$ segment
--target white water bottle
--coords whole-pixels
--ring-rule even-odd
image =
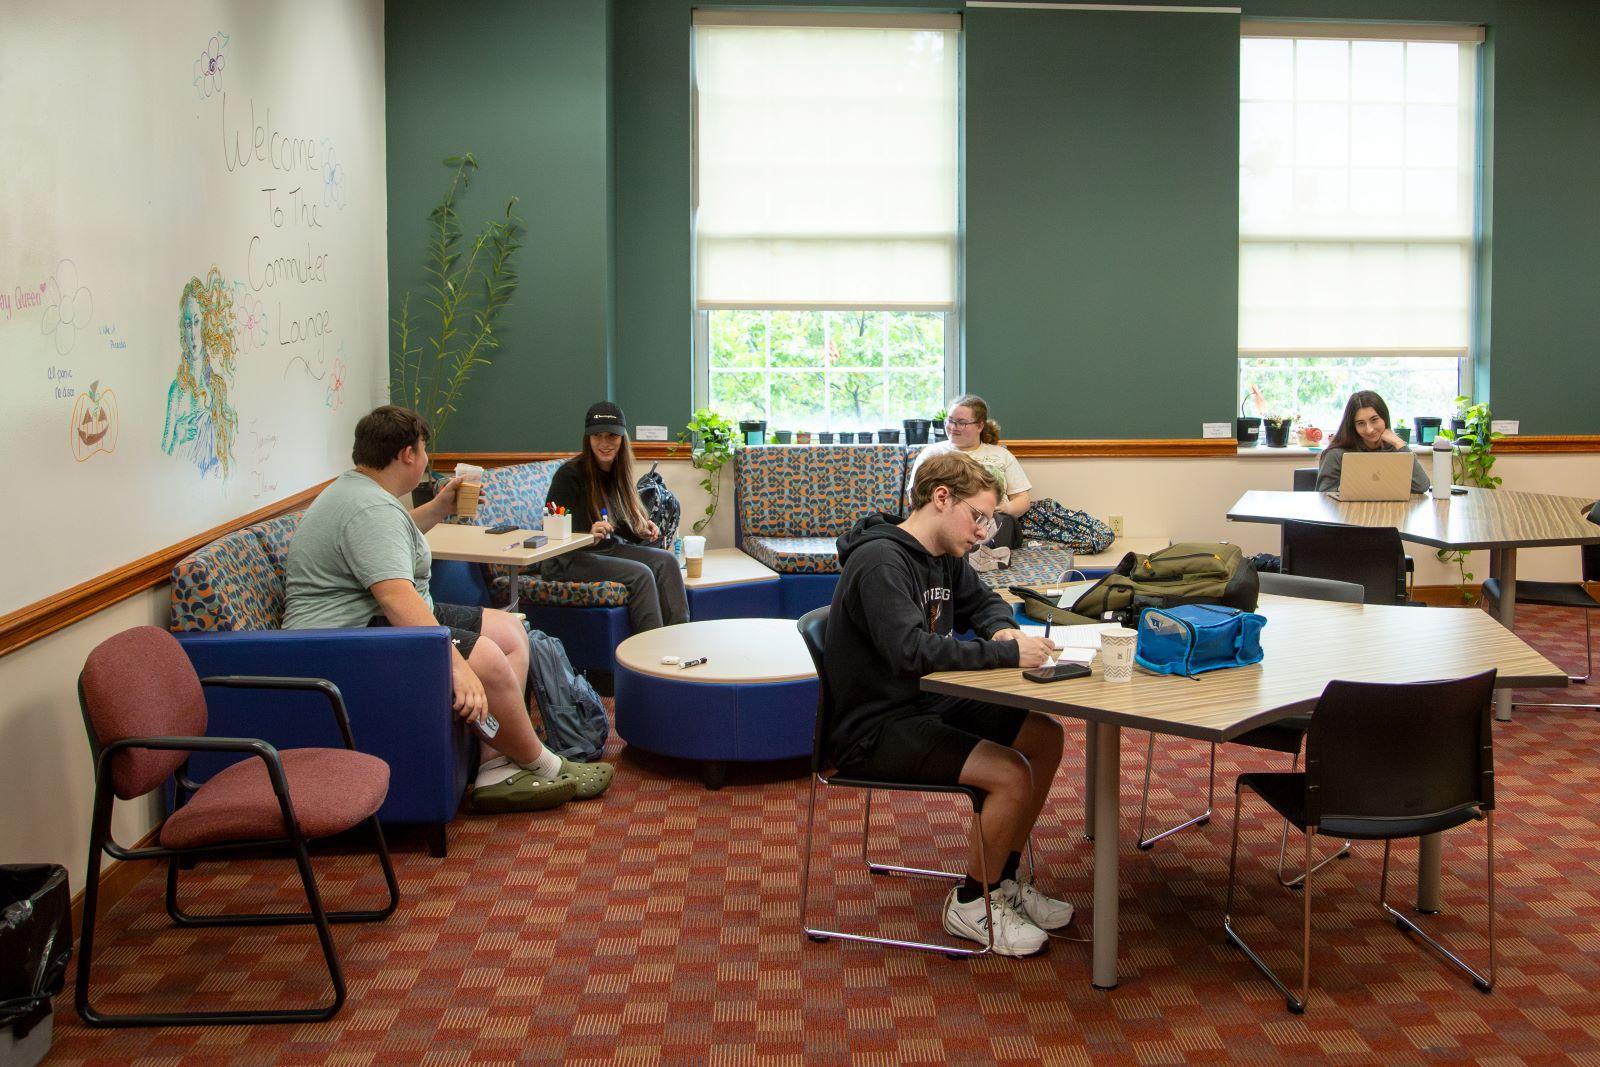
[[[1448,499],[1453,481],[1453,465],[1454,451],[1452,442],[1441,436],[1436,436],[1432,445],[1433,454],[1432,488],[1436,498]]]

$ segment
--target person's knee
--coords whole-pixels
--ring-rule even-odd
[[[516,670],[503,651],[491,641],[480,639],[476,644],[468,661],[474,672],[487,690],[517,686]]]
[[[996,798],[1019,802],[1031,794],[1033,778],[1031,765],[1027,757],[1016,749],[986,742],[973,752],[976,758],[970,757],[961,779],[963,783],[977,786]]]

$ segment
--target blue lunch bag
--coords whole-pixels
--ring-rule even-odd
[[[1145,669],[1158,674],[1179,674],[1191,677],[1209,671],[1258,663],[1264,658],[1259,635],[1267,620],[1261,614],[1218,605],[1188,604],[1165,608],[1148,607],[1140,613],[1134,662]]]

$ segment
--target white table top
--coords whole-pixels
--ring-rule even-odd
[[[740,550],[733,548],[722,548],[705,551],[701,577],[695,578],[685,577],[685,587],[693,589],[703,589],[778,580],[779,574]]]
[[[1279,524],[1289,521],[1314,521],[1360,526],[1397,528],[1402,540],[1449,549],[1555,546],[1600,542],[1600,526],[1589,522],[1585,516],[1594,498],[1561,496],[1504,489],[1487,490],[1470,487],[1464,495],[1418,495],[1399,502],[1344,502],[1322,493],[1277,491],[1248,491],[1228,510],[1228,520]]]
[[[1339,604],[1267,595],[1257,609],[1269,620],[1261,635],[1265,658],[1260,664],[1202,674],[1196,679],[1148,674],[1136,668],[1131,683],[1106,683],[1098,661],[1091,677],[1043,684],[1026,681],[1018,668],[929,674],[922,679],[922,689],[1116,725],[1220,742],[1281,717],[1311,710],[1330,679],[1400,683],[1459,677],[1497,668],[1499,687],[1563,686],[1567,675],[1482,610]]]
[[[814,665],[793,620],[748,618],[693,622],[660,628],[631,636],[616,647],[616,664],[634,672],[682,682],[728,684],[792,681],[815,677]],[[709,662],[690,668],[661,664],[662,656],[677,656],[680,662],[705,657]]]
[[[538,548],[522,548],[523,539],[543,531],[522,529],[490,537],[486,527],[439,523],[426,532],[425,536],[434,559],[523,567],[593,544],[594,539],[591,533],[582,532],[564,540],[553,540]]]

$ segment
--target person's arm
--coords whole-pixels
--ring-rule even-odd
[[[1012,629],[1016,626],[1012,610],[998,594],[979,578],[971,566],[962,565],[952,595],[955,614],[955,629],[971,629],[982,638],[991,640],[996,632]]]
[[[1004,467],[1006,483],[1006,498],[1000,505],[1000,510],[1017,518],[1024,514],[1030,503],[1029,493],[1032,487],[1020,464],[1009,450],[1000,446],[1004,452]]]
[[[438,621],[411,581],[406,579],[389,579],[375,583],[369,589],[391,626],[439,626]],[[452,705],[461,717],[476,722],[482,722],[488,713],[487,697],[482,684],[456,646],[451,643]]]
[[[920,587],[907,567],[895,560],[875,561],[863,571],[855,590],[859,599],[857,615],[878,652],[899,673],[920,675],[943,670],[974,670],[1019,665],[1018,646],[1015,642],[982,640],[964,641],[934,634],[924,626]]]
[[[1416,494],[1423,494],[1428,492],[1431,487],[1431,479],[1422,465],[1419,457],[1413,455],[1413,469],[1411,485],[1411,493]]]
[[[457,490],[463,479],[459,477],[454,477],[440,488],[433,499],[425,504],[410,510],[411,517],[421,531],[425,533],[456,511]]]
[[[1320,493],[1334,492],[1338,489],[1341,476],[1343,449],[1331,448],[1325,451],[1320,459],[1315,490]]]
[[[590,530],[599,519],[598,515],[591,513],[576,465],[569,462],[558,468],[551,481],[547,494],[546,503],[564,509],[572,516],[573,530]]]
[[[1026,511],[1030,504],[1030,498],[1027,491],[1020,491],[1008,495],[1006,499],[1000,506],[1000,510],[1016,518],[1020,518]]]

